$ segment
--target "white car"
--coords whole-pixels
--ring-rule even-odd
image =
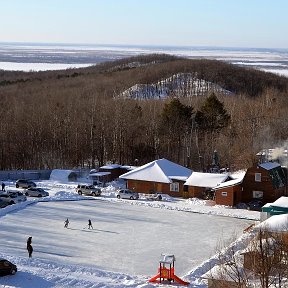
[[[1,199],[9,204],[14,204],[26,201],[27,199],[27,197],[22,193],[17,191],[17,192],[8,191],[7,193],[0,194],[0,199]]]
[[[139,194],[136,192],[132,191],[128,189],[122,189],[118,192],[117,197],[119,199],[126,199],[135,200],[139,199]]]
[[[49,193],[43,189],[41,188],[34,187],[30,187],[30,188],[24,190],[24,194],[27,196],[38,197],[44,197],[49,196]]]
[[[101,194],[101,189],[98,187],[93,186],[95,185],[84,185],[78,184],[76,188],[76,192],[80,195],[84,194],[85,195],[100,196]]]

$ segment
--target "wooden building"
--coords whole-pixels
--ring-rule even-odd
[[[246,203],[256,199],[262,200],[265,203],[274,201],[286,194],[287,186],[287,182],[285,174],[282,168],[279,163],[271,162],[265,162],[267,163],[258,164],[248,169],[243,179],[242,187],[243,187],[242,197],[242,201]]]
[[[241,202],[242,202],[242,183],[245,173],[239,175],[239,178],[223,182],[218,185],[212,189],[215,193],[215,203],[219,205],[234,206]]]
[[[213,191],[211,189],[222,183],[231,179],[228,174],[208,173],[197,172],[193,172],[191,175],[184,184],[185,185],[185,189],[186,197],[189,198],[197,197],[198,198],[202,198],[206,195]]]
[[[166,159],[160,159],[151,162],[135,169],[120,176],[119,178],[126,180],[126,186],[131,190],[141,193],[145,193],[149,194],[156,193],[160,193],[167,194],[174,197],[184,197],[184,190],[183,192],[184,183],[191,174],[193,172],[187,168],[170,161]]]

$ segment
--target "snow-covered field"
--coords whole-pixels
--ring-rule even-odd
[[[222,206],[209,206],[209,202],[196,199],[175,199],[168,196],[161,201],[150,201],[143,198],[137,201],[125,200],[118,200],[115,196],[116,191],[114,186],[107,187],[100,197],[79,196],[75,192],[76,183],[64,183],[53,181],[43,181],[36,184],[45,188],[51,193],[49,197],[40,199],[36,198],[30,198],[25,202],[0,209],[0,256],[9,259],[18,266],[18,273],[14,276],[0,277],[0,287],[120,287],[153,287],[158,285],[146,282],[149,278],[156,274],[161,253],[171,253],[176,255],[176,274],[192,283],[190,287],[203,288],[207,285],[198,278],[209,268],[219,242],[231,243],[231,235],[239,237],[243,234],[243,230],[259,219],[259,212],[235,209]],[[32,243],[34,249],[33,256],[29,260],[26,249],[26,241],[29,236],[33,236]],[[92,220],[94,230],[87,230],[88,219]],[[64,220],[68,217],[70,221],[69,229],[64,228]],[[11,181],[6,189],[15,189]]]
[[[55,44],[27,43],[0,43],[0,69],[9,70],[36,71],[65,69],[90,66],[105,61],[111,61],[127,57],[139,55],[145,55],[154,53],[167,54],[190,58],[199,58],[214,59],[224,61],[238,65],[251,67],[273,73],[279,74],[284,76],[288,75],[288,49],[267,49],[245,48],[206,47],[196,47],[142,46],[109,45]]]

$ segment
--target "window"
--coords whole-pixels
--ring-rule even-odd
[[[261,182],[261,173],[255,173],[255,182]]]
[[[177,192],[179,192],[179,183],[177,182],[173,182],[175,183],[171,183],[170,186],[170,191]]]
[[[225,196],[227,196],[227,192],[221,192],[221,196],[227,197]]]
[[[258,198],[256,199],[263,198],[263,191],[253,191],[253,198]]]

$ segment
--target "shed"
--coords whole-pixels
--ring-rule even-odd
[[[206,194],[219,184],[224,182],[230,179],[229,175],[228,174],[208,173],[197,172],[193,172],[191,175],[184,184],[186,187],[187,193],[189,198],[193,197],[202,198],[206,196]]]
[[[230,180],[227,181],[219,184],[211,189],[215,191],[215,203],[221,205],[234,206],[241,202],[242,202],[242,182],[245,175],[245,172],[244,172],[240,174],[239,173],[238,178]]]
[[[110,173],[106,180],[108,180],[105,182],[109,182],[114,180],[118,178],[119,178],[119,176],[127,172],[128,171],[133,170],[134,167],[132,166],[124,166],[117,164],[108,164],[100,167],[98,172],[108,172]]]
[[[185,197],[185,194],[183,190],[183,184],[191,174],[192,170],[170,161],[166,159],[159,159],[139,167],[120,176],[119,178],[126,180],[127,188],[134,190],[141,193],[164,193],[174,197]]]
[[[50,180],[59,181],[65,181],[63,182],[70,181],[77,181],[77,173],[72,170],[55,169],[51,172],[50,176]]]
[[[262,207],[261,216],[261,220],[265,220],[270,217],[274,215],[287,214],[288,214],[288,197],[284,196],[281,197],[272,203],[268,203],[266,204]]]

